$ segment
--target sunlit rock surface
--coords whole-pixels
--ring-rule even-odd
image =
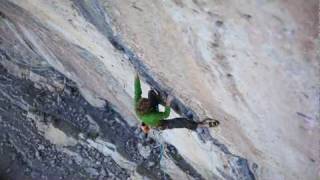
[[[320,163],[320,121],[320,88],[319,41],[317,31],[319,25],[318,2],[314,0],[306,1],[267,1],[173,0],[154,1],[146,0],[133,1],[97,0],[0,0],[0,177],[4,179],[318,179]],[[220,120],[220,127],[212,129],[200,129],[196,132],[181,130],[152,131],[149,139],[144,139],[139,132],[139,122],[133,111],[133,81],[136,71],[141,75],[145,95],[151,85],[163,95],[171,94],[175,97],[172,116],[192,116],[195,121],[210,117]]]

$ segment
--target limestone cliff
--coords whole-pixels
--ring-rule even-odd
[[[140,0],[117,1],[108,0],[0,0],[0,178],[7,179],[319,179],[320,161],[320,79],[319,43],[318,34],[319,19],[318,14],[319,4],[316,0],[305,1],[231,0],[227,1],[215,0],[164,0],[160,1]],[[157,89],[164,97],[169,94],[175,97],[172,107],[175,111],[171,116],[193,116],[194,122],[209,117],[220,120],[220,127],[210,129],[198,129],[196,133],[183,129],[161,131],[153,130],[150,138],[144,140],[139,131],[139,122],[133,110],[133,82],[136,71],[141,75],[144,96],[150,87]]]

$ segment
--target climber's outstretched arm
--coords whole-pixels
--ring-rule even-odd
[[[163,112],[157,112],[151,113],[154,119],[158,119],[159,120],[164,119],[169,117],[170,113],[170,107],[166,106],[165,109],[165,111]]]
[[[152,115],[155,119],[159,119],[160,120],[168,118],[170,115],[171,110],[170,106],[173,99],[173,96],[168,96],[166,102],[165,111],[163,112],[156,112],[152,113]]]
[[[136,74],[134,84],[134,90],[135,88],[134,97],[134,104],[136,108],[137,106],[137,104],[141,98],[142,93],[140,79],[139,80],[139,76],[140,75]]]

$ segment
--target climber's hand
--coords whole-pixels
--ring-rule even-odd
[[[166,106],[170,106],[172,101],[173,101],[174,97],[170,95],[168,95],[166,102]]]
[[[142,123],[142,125],[140,127],[141,129],[144,133],[145,134],[147,135],[149,133],[150,129],[146,124]]]

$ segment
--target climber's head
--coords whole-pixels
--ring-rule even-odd
[[[141,98],[138,103],[137,108],[137,112],[142,115],[145,114],[149,113],[151,109],[151,105],[149,100],[146,98]]]

